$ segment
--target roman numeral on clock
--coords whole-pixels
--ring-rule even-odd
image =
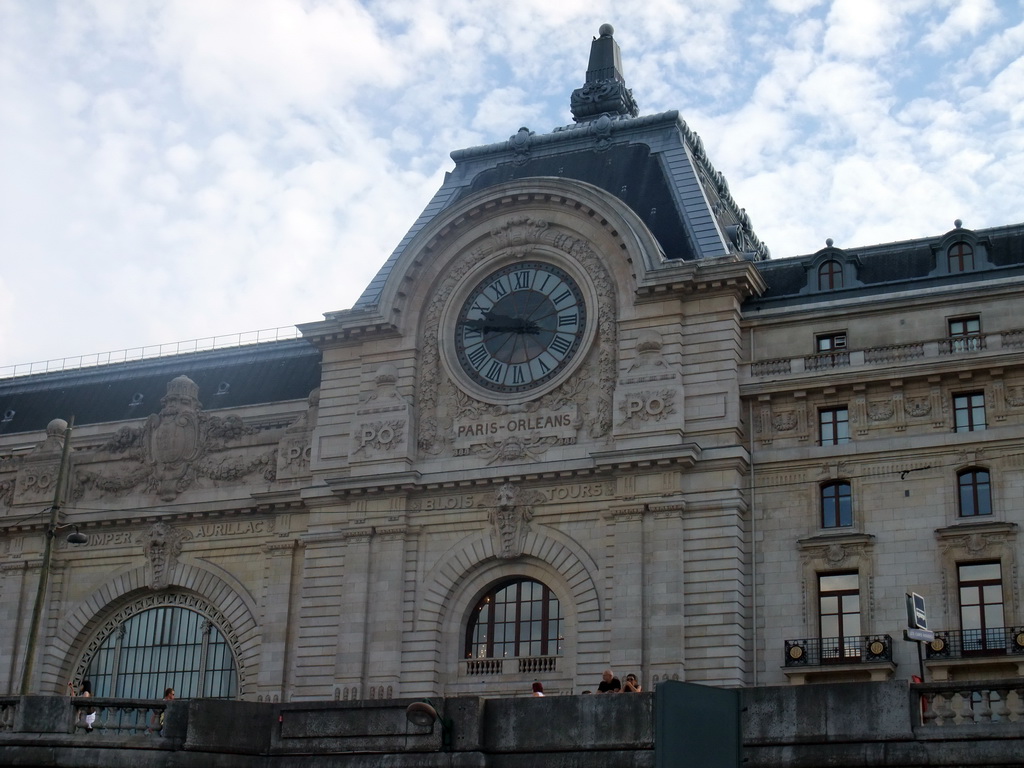
[[[549,349],[563,356],[568,352],[572,345],[572,337],[562,334],[557,334],[549,345]]]
[[[489,357],[488,353],[484,345],[480,344],[467,353],[467,358],[474,369],[479,370]]]
[[[491,381],[496,382],[501,380],[504,366],[498,360],[492,360],[490,365],[486,373],[484,373],[485,378]]]

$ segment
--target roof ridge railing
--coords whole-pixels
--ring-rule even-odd
[[[301,333],[295,325],[276,328],[264,329],[132,348],[4,366],[0,366],[0,379],[4,379],[88,368],[184,354],[252,345],[301,338]]]

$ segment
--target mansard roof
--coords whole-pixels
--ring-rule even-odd
[[[205,410],[236,408],[267,403],[305,399],[320,383],[320,352],[303,338],[226,349],[222,349],[57,372],[32,375],[0,380],[0,435],[41,430],[54,418],[75,419],[76,426],[143,418],[160,410],[160,403],[172,379],[184,374],[196,383]]]
[[[694,260],[740,253],[752,260],[768,259],[769,251],[753,231],[748,215],[734,202],[724,177],[712,167],[699,137],[674,111],[639,117],[631,91],[625,87],[618,50],[610,25],[603,25],[600,37],[594,40],[585,86],[573,92],[571,103],[576,123],[539,134],[524,127],[504,142],[455,151],[450,155],[457,165],[356,303],[353,310],[365,310],[378,305],[384,284],[413,238],[441,213],[469,195],[509,182],[535,178],[563,179],[586,182],[608,192],[635,212],[656,238],[666,260]]]
[[[751,297],[745,305],[751,307],[819,301],[826,302],[846,296],[878,294],[950,284],[962,285],[975,281],[1024,273],[1024,223],[979,230],[964,229],[959,224],[949,232],[932,237],[846,249],[828,247],[813,254],[758,263],[757,267],[767,285],[767,290],[759,297]],[[815,290],[816,268],[824,255],[849,265],[855,277],[842,287],[829,290]],[[969,243],[975,250],[975,267],[961,272],[950,273],[942,268],[949,246],[958,242]]]

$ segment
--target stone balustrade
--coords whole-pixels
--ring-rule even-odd
[[[468,659],[463,662],[462,676],[467,677],[494,676],[510,674],[539,674],[552,673],[558,671],[558,656],[542,656],[535,657],[496,658],[478,659]]]
[[[920,702],[921,726],[928,728],[948,728],[954,726],[982,724],[982,725],[1024,723],[1024,678],[1007,681],[996,681],[984,683],[935,683],[917,687],[914,692]]]
[[[753,361],[745,366],[746,380],[821,372],[829,370],[851,368],[861,368],[874,365],[885,366],[931,359],[948,359],[966,355],[984,354],[1024,348],[1024,329],[1012,329],[1004,332],[918,341],[859,349],[835,350],[809,355]]]

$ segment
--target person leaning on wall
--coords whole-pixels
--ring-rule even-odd
[[[615,677],[613,670],[609,668],[604,671],[602,676],[602,680],[599,684],[596,693],[600,694],[613,693],[621,693],[621,684],[618,678]]]
[[[626,676],[622,691],[623,693],[630,692],[642,692],[643,689],[636,676],[637,675],[631,673]]]

